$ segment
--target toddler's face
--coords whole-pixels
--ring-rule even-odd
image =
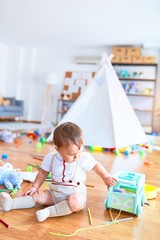
[[[65,162],[72,162],[78,160],[82,151],[83,151],[83,147],[85,146],[81,145],[81,147],[79,150],[78,146],[72,143],[69,143],[71,144],[67,147],[62,147],[56,150],[60,153],[60,154]]]

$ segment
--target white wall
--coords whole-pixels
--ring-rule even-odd
[[[6,75],[7,71],[6,67],[7,69],[7,64],[8,50],[7,52],[8,48],[5,45],[1,44],[0,45],[0,94],[2,94],[3,95],[5,91],[6,84],[6,80],[7,76]]]
[[[16,47],[10,46],[1,46],[0,51],[1,60],[0,65],[1,65],[0,72],[1,81],[0,82],[0,92],[5,96],[14,96],[18,99],[21,99],[25,101],[25,106],[24,119],[29,120],[40,121],[42,113],[42,108],[44,101],[44,97],[46,86],[44,77],[45,73],[56,73],[57,77],[58,83],[53,89],[55,101],[54,106],[54,116],[49,116],[51,104],[48,99],[49,106],[46,110],[46,119],[54,121],[56,120],[56,104],[57,100],[60,96],[62,89],[63,85],[64,75],[66,71],[96,71],[97,66],[82,65],[78,65],[74,63],[74,57],[77,55],[100,55],[104,50],[103,48],[93,49],[65,49],[43,48]]]

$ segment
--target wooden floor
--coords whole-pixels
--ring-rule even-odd
[[[65,239],[69,237],[65,237],[55,236],[48,233],[51,232],[65,234],[71,234],[78,229],[85,228],[92,228],[78,231],[75,235],[70,237],[71,239],[82,240],[126,240],[132,239],[133,240],[152,240],[159,239],[160,235],[160,193],[158,193],[156,199],[150,200],[148,201],[149,205],[143,205],[143,213],[138,217],[129,213],[121,212],[119,219],[124,218],[133,217],[133,220],[119,223],[120,224],[115,223],[101,226],[104,221],[111,221],[109,211],[105,209],[104,203],[107,193],[107,189],[100,178],[95,173],[89,172],[87,178],[87,185],[92,185],[95,187],[87,187],[88,191],[88,200],[86,208],[82,211],[67,216],[56,218],[50,218],[41,223],[38,223],[35,217],[36,210],[42,207],[22,210],[12,210],[8,212],[2,212],[0,209],[0,218],[11,225],[9,229],[0,222],[0,239],[11,240],[22,240],[27,239],[38,240],[43,239],[47,240],[56,239]],[[145,157],[141,157],[136,153],[126,156],[122,155],[118,157],[111,153],[103,152],[93,152],[94,157],[102,163],[111,174],[115,174],[119,169],[139,172],[146,174],[146,182],[160,187],[160,151],[155,150],[147,153]],[[26,171],[28,162],[36,165],[40,165],[42,161],[34,159],[31,155],[34,154],[44,155],[48,152],[52,151],[52,145],[50,144],[43,145],[41,149],[37,150],[36,147],[37,140],[32,140],[26,136],[22,135],[18,138],[18,143],[6,143],[0,142],[0,154],[4,153],[8,154],[8,160],[13,164],[15,168],[19,168],[23,171]],[[30,185],[30,183],[24,182],[21,189],[17,194],[21,196]],[[88,208],[90,208],[92,217],[93,225],[90,225],[88,214]],[[120,212],[117,210],[112,210],[114,220]],[[144,161],[153,161],[153,165],[145,165]],[[45,183],[41,188],[46,188],[48,183]]]

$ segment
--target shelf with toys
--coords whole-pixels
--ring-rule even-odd
[[[119,66],[119,64],[113,64],[113,65],[118,76],[127,95],[128,94],[134,94],[146,96],[146,97],[155,95],[156,80],[157,72],[157,64],[151,65],[146,64],[140,65],[130,64],[126,65],[125,62],[123,65],[122,62]]]
[[[146,133],[151,133],[153,130],[153,126],[155,111],[156,84],[157,80],[156,81],[157,75],[157,65],[155,57],[151,56],[142,56],[140,48],[136,47],[122,47],[117,48],[113,48],[112,53],[113,51],[114,57],[112,60],[112,64],[120,81],[125,92],[128,97],[130,102],[134,109],[136,114]]]

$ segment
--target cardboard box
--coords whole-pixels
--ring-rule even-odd
[[[132,58],[129,56],[122,56],[124,57],[120,57],[120,62],[123,63],[132,63]]]
[[[126,49],[126,54],[129,56],[141,56],[141,48],[137,47],[130,47]]]
[[[143,63],[143,57],[141,56],[133,56],[132,58],[132,62],[135,63]]]
[[[118,56],[114,56],[111,61],[113,63],[119,63],[120,61],[120,57]]]
[[[113,55],[116,56],[125,56],[126,54],[126,48],[124,47],[113,47],[112,50]]]
[[[143,56],[143,63],[156,63],[156,58],[153,56]]]

